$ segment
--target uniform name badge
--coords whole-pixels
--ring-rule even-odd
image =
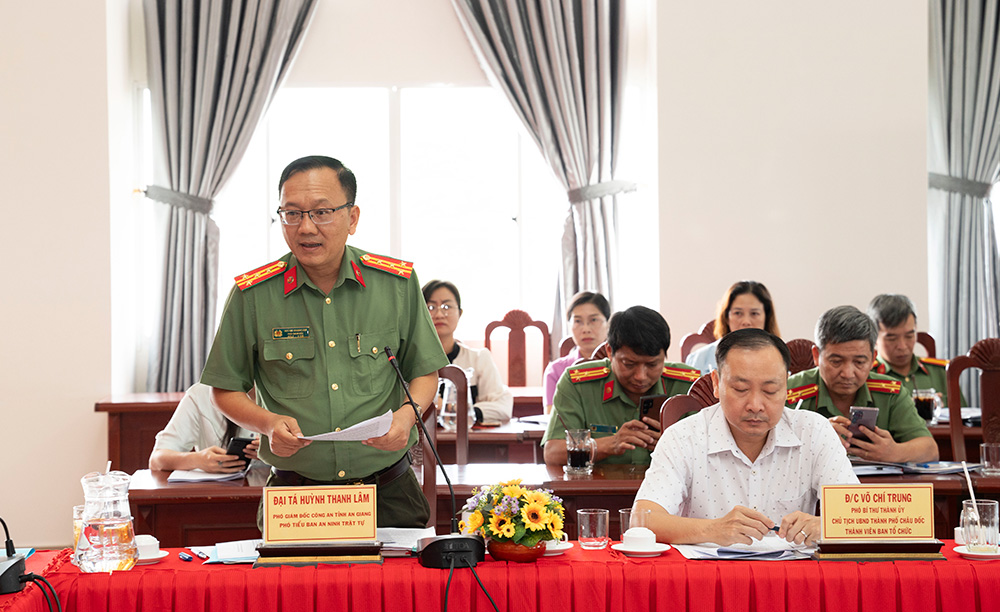
[[[263,538],[265,544],[287,544],[376,540],[376,485],[330,485],[325,486],[289,487],[264,487],[263,492]]]

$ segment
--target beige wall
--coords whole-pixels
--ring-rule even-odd
[[[65,1],[57,3],[3,2],[0,7],[0,183],[4,188],[4,220],[0,225],[0,255],[8,270],[0,305],[4,326],[0,365],[3,386],[0,453],[0,514],[6,521],[17,546],[65,545],[71,538],[71,507],[83,500],[79,479],[85,472],[103,468],[106,458],[106,418],[93,412],[93,402],[107,393],[110,385],[109,201],[109,120],[106,10],[102,3]]]
[[[784,337],[811,337],[815,321],[826,308],[845,303],[864,308],[875,294],[888,291],[908,293],[922,313],[927,305],[925,124],[926,116],[927,9],[924,2],[848,0],[834,3],[798,2],[788,0],[692,2],[674,0],[658,4],[658,71],[661,268],[661,308],[677,337],[671,355],[679,359],[680,338],[714,316],[717,301],[732,282],[748,277],[765,283],[772,292]]]

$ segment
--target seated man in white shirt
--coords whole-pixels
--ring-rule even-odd
[[[636,498],[635,508],[652,510],[648,525],[662,542],[681,543],[751,544],[776,527],[779,536],[790,542],[812,544],[821,537],[821,520],[814,516],[820,485],[858,483],[843,446],[825,418],[817,414],[785,408],[789,354],[787,347],[779,338],[760,329],[742,329],[726,335],[719,343],[716,354],[719,368],[711,374],[718,403],[667,428],[662,434]]]

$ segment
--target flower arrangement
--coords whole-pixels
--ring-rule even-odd
[[[521,478],[474,490],[467,502],[463,510],[470,512],[467,524],[464,520],[460,525],[460,531],[470,534],[478,533],[493,540],[504,542],[513,542],[530,548],[545,540],[558,540],[562,538],[564,519],[563,501],[549,490],[537,489],[532,490],[521,486]]]

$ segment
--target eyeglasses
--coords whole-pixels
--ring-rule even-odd
[[[328,224],[334,222],[334,213],[344,208],[353,206],[354,202],[349,202],[334,208],[319,208],[307,211],[289,210],[280,208],[276,211],[284,225],[294,226],[300,224],[304,214],[308,214],[309,218],[314,224],[319,225]]]
[[[435,311],[439,310],[446,316],[450,314],[452,310],[458,311],[458,307],[446,303],[438,305],[429,303],[427,305],[428,310],[433,314]]]

